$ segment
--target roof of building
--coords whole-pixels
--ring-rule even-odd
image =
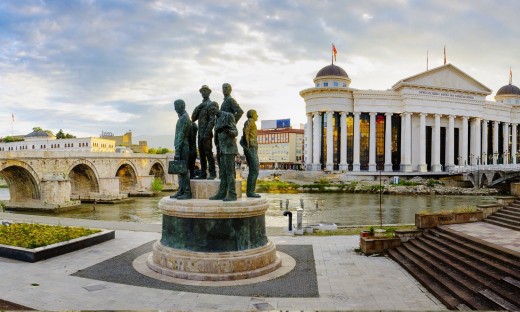
[[[520,95],[520,88],[512,84],[509,84],[502,87],[497,91],[496,95]]]
[[[337,65],[332,64],[324,67],[317,73],[316,78],[318,77],[327,76],[339,76],[349,78],[349,77],[345,70]]]
[[[52,135],[44,131],[34,131],[24,136],[27,138],[45,138],[52,137]]]

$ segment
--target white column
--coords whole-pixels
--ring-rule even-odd
[[[327,145],[326,149],[327,153],[326,168],[327,171],[333,171],[334,167],[333,156],[333,124],[333,112],[329,110],[326,114],[327,118],[327,128],[326,139]]]
[[[346,117],[347,113],[345,112],[341,112],[340,127],[341,125],[341,133],[340,138],[341,136],[340,145],[340,162],[339,169],[342,171],[346,171],[348,170],[347,157],[347,128]]]
[[[417,168],[419,172],[427,172],[426,155],[426,118],[427,114],[421,112],[420,117],[419,142],[419,163],[418,168]]]
[[[411,113],[404,113],[404,135],[403,137],[404,141],[403,146],[403,150],[402,152],[404,153],[403,162],[401,165],[401,171],[404,172],[410,172],[412,171],[411,162]]]
[[[468,135],[469,137],[468,128],[468,117],[464,116],[462,118],[462,133],[460,136],[460,140],[459,147],[460,145],[460,150],[459,154],[461,158],[461,165],[468,165]]]
[[[483,119],[482,124],[482,136],[481,134],[482,143],[481,164],[486,165],[487,165],[488,161],[487,160],[489,155],[487,155],[488,147],[488,121]]]
[[[471,121],[471,136],[470,155],[469,164],[474,165],[478,164],[477,163],[477,157],[479,158],[481,146],[481,134],[480,123],[481,119],[479,118],[473,118]]]
[[[317,171],[321,170],[320,158],[321,156],[321,123],[322,125],[321,118],[321,113],[319,112],[315,112],[314,115],[314,121],[313,128],[314,132],[313,145],[313,158],[312,169],[313,171]]]
[[[354,123],[353,125],[354,129],[354,133],[353,162],[353,171],[360,171],[360,118],[360,112],[355,112],[354,115]]]
[[[393,171],[392,164],[392,113],[386,113],[385,116],[386,116],[385,127],[385,161],[384,170],[385,172],[389,172]]]
[[[376,114],[378,113],[371,112],[370,115],[370,127],[369,148],[369,171],[372,171],[370,172],[376,171],[376,118]]]
[[[503,155],[502,153],[503,159],[503,164],[507,164],[509,163],[508,158],[509,160],[509,123],[503,123],[503,129],[502,127],[503,133]]]
[[[512,124],[512,136],[511,153],[512,163],[515,164],[517,163],[517,150],[518,152],[517,145],[517,124]]]
[[[307,116],[307,134],[306,132],[307,137],[306,142],[307,140],[306,161],[305,166],[307,171],[311,170],[311,166],[313,159],[312,157],[313,153],[313,117],[312,113],[308,113]]]
[[[432,172],[441,172],[442,168],[440,162],[441,141],[440,134],[440,116],[442,115],[436,114],[435,114],[433,135],[433,139],[432,164]]]
[[[493,124],[493,165],[496,165],[498,160],[498,149],[499,143],[498,145],[499,133],[499,123],[498,121],[494,121]]]
[[[451,115],[449,116],[448,117],[448,138],[447,142],[448,146],[448,159],[446,160],[446,164],[448,168],[450,168],[454,166],[454,160],[455,152],[454,154],[455,140],[455,133],[454,120],[455,116]]]

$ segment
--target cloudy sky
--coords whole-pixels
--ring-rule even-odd
[[[509,81],[509,67],[513,69],[513,84],[520,75],[520,29],[518,21],[520,0],[442,0],[424,1],[402,0],[324,1],[274,0],[213,1],[137,0],[71,0],[49,1],[1,0],[0,8],[0,137],[15,134],[28,134],[35,125],[56,132],[60,129],[78,136],[97,136],[104,130],[119,135],[131,129],[135,137],[149,137],[163,135],[173,136],[176,117],[172,102],[180,97],[186,101],[188,113],[201,102],[199,87],[205,83],[212,88],[211,98],[221,104],[222,100],[221,84],[228,81],[233,87],[232,94],[245,111],[255,107],[261,119],[291,118],[292,125],[306,122],[304,103],[298,91],[312,86],[316,71],[331,63],[331,42],[338,48],[337,64],[345,69],[352,80],[351,87],[361,89],[388,89],[397,81],[425,70],[428,50],[430,69],[443,64],[443,46],[446,45],[448,61],[484,84],[495,92]]]

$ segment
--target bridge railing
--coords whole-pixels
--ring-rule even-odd
[[[520,164],[492,164],[490,165],[479,165],[459,166],[455,166],[449,169],[449,173],[452,174],[471,173],[481,171],[520,171]]]

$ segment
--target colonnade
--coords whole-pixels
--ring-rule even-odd
[[[395,115],[401,115],[401,151],[399,172],[427,172],[427,148],[431,148],[430,172],[441,172],[457,165],[466,165],[488,164],[488,159],[494,164],[498,164],[499,156],[503,159],[502,163],[508,164],[510,159],[514,165],[517,161],[517,125],[505,122],[484,120],[478,117],[403,112]],[[340,119],[339,136],[339,164],[334,163],[333,117],[335,111],[315,112],[307,114],[306,146],[306,170],[322,170],[321,158],[322,148],[322,114],[326,116],[326,161],[323,168],[328,171],[332,171],[336,168],[341,171],[347,171],[349,167],[347,160],[347,112],[339,112]],[[353,112],[353,151],[351,166],[353,172],[361,171],[360,154],[360,143],[361,133],[360,120],[361,112]],[[392,119],[393,113],[380,113],[385,115],[384,156],[384,171],[393,171],[392,154]],[[369,142],[368,171],[376,171],[376,117],[378,113],[373,112],[369,114]],[[418,153],[412,154],[412,115],[418,115],[418,139],[414,139],[413,144],[419,144]],[[433,121],[431,137],[431,146],[427,146],[427,115],[433,116]],[[441,118],[447,118],[446,137],[441,138]],[[441,163],[442,138],[445,142],[444,164]],[[500,124],[502,124],[502,147],[499,151],[499,132]],[[455,128],[459,129],[458,142],[455,142]],[[488,126],[492,127],[492,138],[488,134]],[[458,144],[458,151],[454,150]],[[491,150],[488,143],[492,144]]]

